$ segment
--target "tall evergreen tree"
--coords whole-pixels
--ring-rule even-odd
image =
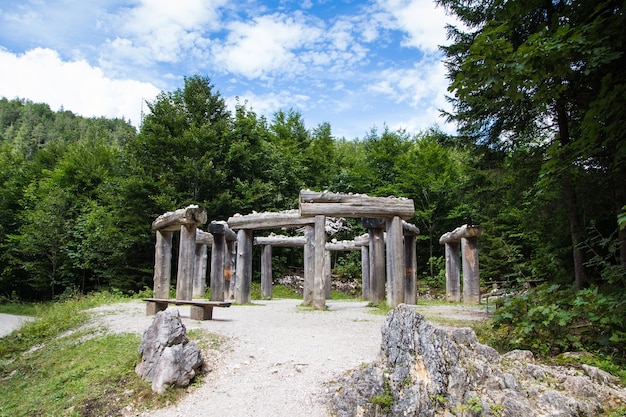
[[[587,197],[581,186],[590,169],[600,168],[606,171],[606,183],[613,185],[607,203],[619,209],[626,204],[626,142],[615,121],[624,119],[624,80],[616,75],[625,62],[624,3],[614,0],[594,2],[579,0],[436,0],[461,20],[466,28],[450,27],[449,33],[453,43],[444,48],[454,107],[450,119],[459,122],[463,133],[477,143],[495,148],[512,149],[529,141],[546,148],[546,162],[542,170],[546,177],[559,184],[568,219],[573,257],[574,285],[581,288],[587,281],[584,265],[585,219],[581,201]],[[623,254],[626,247],[626,234],[619,232]]]

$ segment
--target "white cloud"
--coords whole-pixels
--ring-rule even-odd
[[[310,107],[310,97],[302,94],[295,94],[286,90],[282,90],[278,92],[272,92],[265,94],[256,94],[250,91],[243,94],[239,97],[239,104],[247,103],[246,107],[252,110],[258,115],[263,115],[270,121],[275,112],[282,109],[285,110],[292,108],[297,111],[302,111]],[[230,97],[225,99],[230,110],[234,110],[237,101],[236,97]]]
[[[123,62],[129,60],[145,66],[154,61],[172,63],[176,63],[188,57],[188,53],[201,56],[210,42],[204,35],[205,32],[218,29],[220,25],[218,9],[228,1],[222,0],[208,2],[201,0],[179,0],[174,4],[168,1],[160,0],[141,0],[139,6],[119,13],[113,18],[119,20],[117,35],[114,39],[107,40],[103,54],[104,59]]]
[[[378,0],[379,7],[388,13],[392,19],[385,23],[390,29],[396,29],[405,32],[407,36],[403,41],[403,45],[409,47],[415,47],[426,52],[437,52],[438,46],[446,43],[446,24],[455,21],[449,16],[447,16],[444,9],[440,7],[435,7],[434,0]]]
[[[0,48],[0,95],[12,99],[18,97],[49,104],[53,110],[64,108],[86,117],[113,117],[129,119],[136,127],[140,122],[140,115],[143,100],[153,100],[160,90],[152,84],[131,80],[117,80],[105,77],[102,71],[83,60],[67,62],[63,61],[55,50],[41,48],[37,48],[17,55]]]
[[[370,86],[370,91],[376,93],[385,95],[397,103],[402,104],[407,104],[414,108],[418,108],[426,102],[434,102],[438,105],[443,105],[446,103],[444,95],[448,84],[446,77],[446,70],[444,64],[439,60],[423,60],[410,68],[386,69],[377,74],[378,81],[374,83]]]
[[[273,14],[256,17],[250,22],[237,21],[230,23],[227,27],[230,32],[223,43],[213,48],[213,54],[217,64],[221,66],[224,70],[251,78],[257,78],[267,76],[273,73],[298,73],[305,69],[295,53],[298,49],[312,45],[323,35],[323,31],[318,27],[308,24],[300,14],[296,14],[292,17],[281,14]]]

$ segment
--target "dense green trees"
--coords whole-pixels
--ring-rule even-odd
[[[572,282],[574,266],[564,179],[572,180],[578,197],[576,211],[586,228],[575,248],[583,254],[586,279],[598,285],[626,285],[619,255],[619,241],[615,218],[617,160],[598,148],[577,159],[562,160],[558,130],[539,125],[552,119],[548,115],[530,120],[533,127],[526,130],[513,115],[519,103],[507,96],[501,100],[514,106],[501,114],[488,101],[496,96],[459,92],[455,117],[462,123],[463,135],[455,138],[433,129],[413,136],[401,131],[373,128],[362,140],[335,138],[328,123],[307,129],[301,114],[294,110],[278,111],[269,122],[239,102],[231,112],[207,76],[186,77],[183,87],[172,92],[163,92],[148,104],[150,111],[138,132],[124,120],[86,119],[63,110],[54,112],[46,105],[20,100],[0,100],[0,289],[1,297],[51,298],[68,291],[113,287],[129,292],[151,285],[154,243],[150,223],[156,216],[192,203],[206,207],[210,219],[223,220],[235,213],[296,208],[300,188],[409,197],[416,203],[414,222],[423,230],[418,247],[419,278],[435,285],[442,276],[443,252],[437,241],[440,235],[464,223],[481,223],[486,231],[481,240],[481,275],[484,282],[511,280]],[[471,69],[452,84],[453,92],[467,87],[458,80],[483,73]],[[460,56],[468,57],[471,41]],[[570,133],[572,144],[580,136]],[[615,149],[622,145],[606,140]]]
[[[626,203],[626,141],[617,123],[624,120],[624,81],[618,75],[625,62],[624,6],[622,1],[535,0],[531,1],[479,0],[437,0],[459,18],[467,28],[450,27],[452,44],[444,48],[455,108],[450,118],[459,122],[462,131],[470,141],[489,153],[539,152],[543,157],[541,172],[542,179],[535,184],[536,191],[552,194],[547,204],[554,204],[557,198],[563,202],[556,212],[567,219],[573,257],[573,273],[575,286],[580,288],[594,280],[585,267],[587,238],[586,229],[596,227],[604,234],[610,234],[617,230],[615,220],[608,224],[606,212],[599,207],[590,207],[591,200],[618,213]],[[621,265],[626,264],[626,235],[623,230],[617,232],[621,250]],[[554,228],[550,234],[559,233],[563,230]]]

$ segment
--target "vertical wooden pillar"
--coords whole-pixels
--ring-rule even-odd
[[[305,225],[304,230],[305,243],[304,248],[304,274],[303,297],[303,305],[312,305],[313,301],[313,288],[314,282],[315,260],[315,228],[311,225]]]
[[[193,285],[195,261],[196,231],[196,224],[182,225],[180,230],[180,240],[177,278],[176,299],[181,300],[191,300],[193,292]]]
[[[370,276],[371,302],[376,303],[385,300],[385,254],[384,231],[383,229],[369,229],[370,246],[369,250],[370,262]]]
[[[272,299],[272,245],[262,245],[261,266],[261,272],[262,294],[263,299]]]
[[[460,243],[456,241],[451,242],[445,243],[445,254],[446,288],[446,301],[451,302],[461,302],[460,279]]]
[[[405,272],[405,296],[404,303],[409,304],[417,304],[417,280],[416,276],[417,266],[417,259],[416,252],[417,236],[413,235],[405,235],[404,240]]]
[[[325,215],[315,215],[315,242],[314,271],[313,294],[313,308],[317,310],[325,310],[326,306],[325,299],[324,259],[325,255],[326,234],[325,231]]]
[[[206,278],[208,255],[207,244],[196,244],[194,274],[193,287],[192,297],[197,298],[202,298],[205,296],[207,284],[206,283]]]
[[[231,241],[227,240],[227,255],[225,260],[224,273],[226,292],[225,298],[229,300],[234,299],[236,276],[236,262],[237,248],[236,241]]]
[[[371,300],[370,272],[369,251],[369,246],[362,246],[361,249],[362,273],[362,299],[367,301]]]
[[[169,298],[171,275],[172,245],[172,232],[157,230],[156,233],[155,256],[154,278],[153,285],[153,294],[154,298],[158,298],[165,299]]]
[[[477,237],[461,238],[461,246],[463,259],[462,263],[463,273],[463,300],[464,304],[479,304],[480,302],[479,264],[478,258]]]
[[[392,219],[387,219],[387,236],[386,249],[388,273],[387,273],[389,284],[388,289],[387,300],[389,307],[395,307],[404,302],[405,286],[405,273],[404,250],[403,238],[402,219],[397,216]]]
[[[243,229],[238,231],[237,238],[237,260],[236,273],[235,296],[235,302],[239,304],[251,303],[251,296],[250,292],[251,288],[252,268],[253,231]]]
[[[324,250],[324,268],[325,290],[325,298],[330,300],[331,294],[331,258],[329,250]]]
[[[224,268],[226,253],[226,238],[224,234],[213,233],[214,240],[212,250],[211,260],[210,283],[211,291],[210,300],[215,301],[224,301],[225,282],[224,273]]]

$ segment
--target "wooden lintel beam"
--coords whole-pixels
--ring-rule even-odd
[[[254,237],[254,245],[267,245],[279,247],[303,247],[306,243],[306,238],[303,236],[270,236],[266,237]]]
[[[359,250],[362,248],[357,245],[355,241],[340,241],[336,242],[330,242],[326,243],[325,249],[331,251],[350,251]]]
[[[180,230],[180,225],[196,225],[205,224],[207,221],[207,215],[206,210],[195,205],[191,205],[187,207],[173,212],[168,212],[161,215],[154,220],[151,226],[152,230],[175,231]]]
[[[233,230],[229,228],[228,222],[220,221],[212,221],[209,225],[208,229],[210,233],[214,235],[217,234],[221,234],[225,235],[226,240],[231,242],[237,240],[237,234]]]
[[[236,215],[229,218],[227,222],[230,228],[237,230],[262,230],[284,228],[296,228],[315,223],[313,218],[302,218],[298,210],[286,210],[288,211],[277,212],[255,213],[244,215]]]
[[[308,190],[301,190],[299,208],[301,217],[313,217],[317,215],[340,217],[379,217],[386,218],[398,216],[403,219],[407,219],[413,217],[415,212],[413,200],[404,198],[386,197],[372,197],[362,194],[342,194],[326,192],[315,192]]]
[[[197,244],[213,245],[214,241],[213,236],[212,234],[198,229],[196,229],[196,244],[199,245]]]
[[[386,218],[363,218],[362,223],[363,227],[367,229],[382,229],[386,227]],[[403,220],[402,223],[403,235],[416,236],[420,234],[420,231],[418,227]]]
[[[466,224],[442,235],[439,240],[440,244],[459,242],[462,238],[466,238],[477,237],[481,235],[483,231],[482,226],[478,225],[468,225]]]

